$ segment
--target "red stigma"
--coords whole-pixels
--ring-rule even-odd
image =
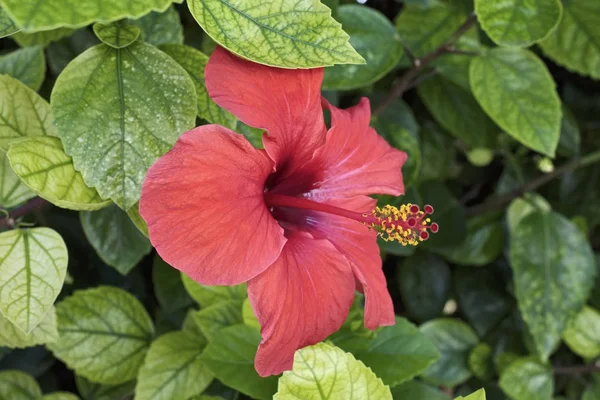
[[[434,208],[430,205],[429,204],[424,206],[424,210],[425,214],[433,214],[434,212]]]
[[[418,213],[420,209],[418,205],[412,205],[410,208],[410,212],[414,214]]]
[[[439,230],[439,225],[436,223],[432,223],[430,227],[431,232],[433,233],[437,233]]]

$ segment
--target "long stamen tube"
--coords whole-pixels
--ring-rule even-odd
[[[440,230],[438,225],[427,216],[433,214],[434,210],[431,205],[425,205],[422,211],[417,205],[408,203],[399,207],[388,205],[381,207],[377,207],[369,214],[362,214],[331,205],[317,202],[308,199],[277,194],[265,193],[264,198],[268,207],[283,207],[304,209],[336,215],[355,220],[374,230],[384,241],[396,241],[404,245],[416,245],[420,242],[429,239],[430,233],[436,233]]]

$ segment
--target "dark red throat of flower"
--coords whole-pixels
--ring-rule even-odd
[[[374,230],[385,241],[395,241],[405,245],[415,245],[430,238],[430,233],[438,233],[439,227],[437,223],[432,223],[428,215],[433,214],[434,210],[431,205],[425,205],[422,211],[418,205],[408,203],[399,207],[388,205],[381,207],[377,207],[368,214],[363,214],[338,207],[313,201],[303,198],[269,193],[265,193],[264,198],[268,207],[282,207],[304,209],[336,215],[355,220]]]

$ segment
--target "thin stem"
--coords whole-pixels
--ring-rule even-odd
[[[499,210],[516,198],[521,196],[528,192],[534,191],[557,178],[580,167],[587,166],[600,161],[600,150],[579,158],[576,158],[557,168],[552,172],[538,177],[518,187],[508,194],[492,198],[488,201],[482,204],[471,207],[467,211],[467,216],[474,216],[487,213],[487,212]]]
[[[593,365],[580,365],[576,366],[558,367],[554,367],[553,370],[554,374],[559,375],[575,375],[589,373],[593,373],[600,372],[600,365],[596,365],[592,364]]]
[[[13,210],[4,218],[0,219],[0,229],[14,228],[16,224],[15,222],[17,219],[29,214],[41,208],[47,204],[49,204],[47,201],[39,197],[35,197],[37,198],[32,199],[23,205]]]
[[[421,58],[414,58],[412,67],[406,72],[373,112],[373,115],[378,115],[397,98],[401,97],[409,88],[412,82],[418,75],[421,71],[444,54],[458,51],[453,44],[477,22],[476,14],[472,13],[462,25],[454,33],[448,40],[433,51]]]

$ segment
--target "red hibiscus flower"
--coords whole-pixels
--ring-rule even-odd
[[[434,211],[429,205],[422,211],[416,206],[375,208],[376,201],[366,195],[376,193],[398,195],[405,193],[401,171],[407,154],[393,148],[370,127],[370,108],[368,100],[363,98],[358,105],[343,111],[333,106],[319,95],[324,69],[288,70],[269,67],[243,60],[218,47],[211,57],[205,71],[206,85],[212,99],[248,125],[263,129],[269,134],[263,135],[264,150],[255,149],[243,136],[219,125],[204,125],[183,134],[173,148],[150,168],[142,190],[140,213],[148,224],[151,241],[163,259],[203,285],[233,285],[247,282],[249,299],[261,326],[262,341],[256,354],[255,367],[261,376],[277,374],[292,367],[293,355],[297,349],[319,342],[340,328],[347,315],[357,288],[366,294],[365,324],[369,329],[394,324],[394,310],[387,288],[376,237],[414,244],[438,229],[426,216]],[[323,107],[331,112],[331,129],[324,125]]]

